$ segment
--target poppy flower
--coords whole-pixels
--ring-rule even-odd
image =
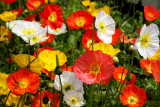
[[[9,75],[4,73],[1,73],[0,71],[0,88],[1,86],[0,91],[0,96],[3,95],[7,95],[9,93],[10,89],[8,88],[6,79],[7,79]]]
[[[121,79],[123,84],[123,82],[128,84],[134,84],[136,80],[136,76],[132,73],[129,74],[133,77],[132,78],[131,81],[129,81],[125,80],[126,81],[124,82],[124,79],[125,79],[127,74],[128,70],[123,67],[124,66],[118,66],[120,67],[116,67],[113,74],[114,78],[119,82],[121,82]]]
[[[62,69],[62,71],[66,71],[73,72],[73,66],[68,66],[67,68],[65,64],[61,67]]]
[[[56,2],[56,0],[50,0],[50,3],[52,3]],[[45,0],[45,3],[48,4],[49,0]]]
[[[112,45],[111,44],[101,43],[97,43],[93,45],[93,49],[94,51],[101,50],[104,54],[108,54],[112,57],[113,57],[119,53],[121,51],[118,49],[114,49]],[[90,47],[90,50],[92,50],[92,47]]]
[[[108,78],[110,78],[113,73],[114,70],[113,61],[110,55],[102,53],[103,52],[99,50],[97,51],[88,51],[80,56],[76,61],[74,65],[73,70],[77,78],[79,78],[83,83],[92,84],[96,83],[100,81],[102,81]]]
[[[36,57],[37,54],[38,56],[40,52],[44,50],[53,50],[53,51],[55,50],[51,47],[44,47],[42,48],[41,48],[34,52],[33,56]]]
[[[17,0],[0,0],[6,4],[10,4],[15,2]]]
[[[158,61],[153,61],[151,65],[151,68],[153,76],[156,81],[156,82],[160,84],[160,60],[156,60]]]
[[[40,43],[38,44],[45,45],[52,43],[54,38],[55,38],[55,35],[51,34],[48,34],[48,37],[50,37],[46,40],[42,42],[38,42]],[[47,34],[44,36],[47,37]]]
[[[128,43],[135,44],[137,38],[130,37],[132,36],[129,34],[127,36],[123,34],[122,36],[124,36],[120,38],[120,39],[123,44],[123,41],[126,45]]]
[[[56,94],[48,91],[46,90],[44,91],[43,89],[40,94],[40,92],[37,93],[39,94],[35,96],[30,99],[34,101],[31,103],[31,106],[33,107],[48,107],[48,102],[49,103],[53,102],[51,103],[54,104],[50,107],[59,107],[60,99],[60,94]],[[50,101],[46,102],[47,104],[44,104],[43,100],[44,102],[44,98],[46,98],[46,96],[49,100]],[[41,102],[41,106],[40,105]]]
[[[44,0],[27,0],[27,4],[26,5],[29,10],[39,10],[39,9],[43,4],[44,6]]]
[[[85,31],[85,32],[82,39],[83,48],[87,49],[85,50],[89,50],[89,49],[92,45],[92,40],[93,32],[94,32],[94,36],[93,41],[95,43],[97,43],[98,38],[97,35],[97,31],[94,31],[95,30],[93,29],[89,30]]]
[[[33,15],[29,15],[23,20],[28,21],[36,21],[37,14],[35,12]]]
[[[14,20],[17,18],[17,13],[10,11],[6,11],[0,14],[0,18],[2,21],[6,21],[6,22]]]
[[[156,7],[149,5],[145,6],[144,7],[144,13],[145,19],[149,21],[153,21],[160,17],[160,12]]]
[[[151,24],[148,26],[145,25],[145,23],[141,30],[140,35],[141,36],[137,39],[133,48],[134,50],[137,49],[138,49],[139,54],[142,56],[143,56],[144,59],[147,59],[147,57],[151,57],[158,51],[159,47],[159,40],[158,36],[159,34],[159,30],[157,25],[152,23],[153,24]]]
[[[21,9],[16,9],[12,10],[12,12],[17,14],[17,17],[21,15],[23,11],[23,8],[19,8]]]
[[[153,61],[146,59],[148,60],[144,60],[144,59],[140,61],[140,66],[143,67],[148,74],[152,74],[151,65]]]
[[[115,29],[115,34],[112,35],[112,40],[111,45],[113,45],[117,44],[119,38],[122,34],[121,30],[119,29]]]
[[[94,18],[91,14],[86,11],[82,10],[78,10],[80,11],[77,11],[73,13],[69,16],[70,17],[66,19],[67,24],[70,29],[77,29],[81,28],[84,29],[88,29],[92,27],[92,23],[94,22]]]
[[[45,24],[48,25],[53,29],[60,28],[63,24],[63,13],[62,9],[59,5],[55,4],[47,4],[44,9],[45,10],[41,12],[40,15],[42,22],[43,20]]]
[[[133,85],[130,85],[126,86],[123,90],[122,95],[120,95],[120,99],[123,105],[128,105],[130,107],[138,107],[144,105],[145,101],[146,103],[146,99],[147,99],[145,90],[138,87],[138,86],[131,84]]]
[[[39,87],[40,83],[40,78],[38,74],[33,72],[28,71],[30,70],[25,69],[21,69],[16,72],[11,74],[10,74],[8,78],[7,79],[7,84],[12,93],[16,95],[19,94],[19,95],[24,94],[28,92],[32,94],[35,94],[37,91]]]
[[[159,49],[152,57],[148,57],[149,60],[151,60],[155,61],[160,59],[160,46]]]

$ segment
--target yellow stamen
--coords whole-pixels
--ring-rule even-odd
[[[151,36],[149,34],[145,34],[140,38],[143,38],[139,41],[141,42],[141,47],[148,47],[150,44],[151,40]]]
[[[65,83],[63,86],[63,90],[66,92],[72,90],[74,90],[74,87],[69,83]]]
[[[138,98],[133,96],[128,97],[128,100],[127,100],[129,104],[131,104],[132,105],[137,103],[138,102]]]
[[[100,72],[100,68],[99,64],[96,64],[94,63],[90,65],[89,73],[90,72],[92,74],[98,74]]]
[[[76,96],[72,96],[69,100],[69,101],[72,105],[76,105],[78,102],[78,100]]]
[[[50,22],[55,22],[57,20],[57,16],[55,12],[52,12],[50,16],[49,15],[48,20],[52,21]]]
[[[35,1],[34,3],[34,7],[37,8],[40,6],[41,2],[42,1]]]
[[[105,26],[104,22],[99,22],[99,26],[101,31],[101,33],[105,33],[106,31],[106,24]]]
[[[80,27],[83,27],[86,21],[84,17],[80,17],[76,18],[75,22],[76,20],[76,25]]]

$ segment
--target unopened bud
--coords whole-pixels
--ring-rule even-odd
[[[47,81],[46,84],[48,88],[53,88],[54,87],[52,81]]]
[[[130,53],[131,52],[133,51],[133,45],[130,45],[128,49]]]
[[[119,62],[119,59],[115,56],[111,59],[113,59],[113,62],[115,66],[118,66]]]
[[[55,70],[55,74],[57,75],[61,75],[62,73],[62,68],[59,66],[57,66]]]

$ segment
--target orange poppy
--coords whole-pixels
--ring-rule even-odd
[[[42,42],[38,42],[40,43],[38,44],[45,45],[52,43],[54,38],[55,38],[55,35],[51,34],[48,34],[49,38],[46,40]],[[47,32],[45,36],[46,38],[47,36]]]
[[[65,63],[62,67],[61,65],[62,71],[66,71],[73,72],[73,66],[70,66],[66,67]]]
[[[7,79],[7,84],[12,93],[16,95],[19,94],[19,95],[24,94],[28,92],[32,94],[35,94],[37,91],[40,85],[40,78],[38,74],[33,72],[28,71],[30,70],[25,69],[21,69],[16,72],[11,74],[10,74],[8,78]]]
[[[107,80],[105,79],[110,78],[113,73],[114,70],[113,61],[110,55],[102,53],[103,52],[99,50],[97,51],[88,51],[80,56],[76,61],[74,65],[73,70],[77,78],[78,78],[83,82],[88,84],[92,84],[96,83],[100,81]]]
[[[15,2],[17,0],[0,0],[6,4],[10,4]]]
[[[33,15],[29,15],[23,20],[28,21],[36,21],[37,14],[35,12]]]
[[[88,12],[83,10],[78,10],[80,11],[77,11],[73,13],[69,16],[70,17],[66,19],[67,24],[70,29],[79,29],[80,28],[87,29],[91,28],[94,21],[94,17],[89,13]]]
[[[84,49],[89,50],[90,46],[91,48],[92,42],[93,31],[94,33],[94,37],[93,39],[94,43],[97,43],[98,38],[97,35],[97,31],[96,31],[94,32],[94,30],[95,29],[93,29],[89,30],[85,31],[85,32],[82,39],[83,48],[86,48]]]
[[[124,66],[118,66],[120,67],[116,67],[113,74],[114,78],[119,82],[121,82],[121,78],[122,80],[122,84],[123,82],[125,83],[129,84],[134,84],[136,80],[136,76],[132,73],[129,74],[133,77],[132,78],[131,81],[127,81],[126,79],[125,82],[124,81],[124,79],[125,79],[127,74],[128,70],[123,67]],[[122,73],[123,73],[123,74],[122,75]]]
[[[143,67],[148,74],[152,74],[151,66],[152,62],[153,61],[146,59],[148,60],[144,60],[144,59],[140,61],[140,66]]]
[[[47,4],[44,9],[45,10],[41,12],[40,15],[42,22],[43,20],[45,24],[48,25],[53,29],[60,28],[63,24],[63,13],[62,9],[59,5],[55,4]]]
[[[51,102],[50,103],[52,102],[53,106],[52,104],[52,107],[59,107],[60,99],[60,94],[56,94],[48,91],[46,89],[44,93],[43,89],[41,92],[41,96],[40,97],[40,92],[37,93],[39,94],[30,99],[34,101],[31,103],[31,107],[40,107],[40,101],[41,103],[41,107],[48,107],[46,106],[48,105],[43,103],[44,98],[48,97],[47,98],[49,99],[49,101],[45,103]]]
[[[39,9],[43,4],[44,6],[44,0],[27,0],[27,4],[26,5],[29,10],[39,10]]]
[[[12,10],[13,14],[15,12],[17,15],[17,17],[21,15],[23,11],[23,8],[19,8],[21,9],[16,9]]]
[[[120,95],[120,99],[123,105],[128,105],[128,107],[138,107],[144,105],[144,104],[146,100],[147,99],[145,90],[138,87],[138,86],[131,84],[133,85],[130,85],[126,86],[123,90],[122,95]]]
[[[128,43],[135,44],[137,38],[130,37],[132,36],[130,34],[126,36],[126,35],[123,34],[122,36],[124,36],[120,38],[120,39],[122,43],[124,38],[124,43],[127,44]]]
[[[149,5],[145,6],[144,7],[144,13],[145,19],[149,21],[153,21],[160,17],[160,12],[156,7]]]
[[[121,30],[119,29],[115,29],[115,33],[116,34],[112,35],[112,40],[111,45],[113,45],[117,44],[119,38],[122,34]]]
[[[160,60],[156,60],[158,61],[153,61],[151,65],[151,68],[153,76],[156,81],[156,82],[160,84]]]

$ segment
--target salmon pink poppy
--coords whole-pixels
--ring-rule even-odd
[[[45,10],[40,13],[40,18],[41,16],[42,22],[43,20],[45,24],[48,25],[53,29],[60,28],[63,24],[63,13],[62,9],[59,5],[55,4],[47,4],[44,9]]]
[[[149,21],[153,21],[160,17],[160,12],[156,7],[149,5],[145,6],[144,7],[144,13],[145,19]]]
[[[122,95],[120,95],[120,99],[123,105],[128,105],[128,107],[138,107],[144,105],[145,101],[146,103],[146,99],[147,99],[145,90],[138,87],[138,86],[131,84],[133,85],[130,85],[126,86],[123,90]]]
[[[143,67],[148,74],[152,74],[151,65],[153,61],[146,59],[148,60],[144,60],[144,59],[140,61],[140,66]]]
[[[160,84],[160,60],[156,60],[158,61],[153,61],[151,65],[151,67],[152,73],[154,78],[157,82],[158,83]]]
[[[50,103],[52,102],[52,106],[49,107],[58,107],[59,107],[60,99],[60,94],[56,94],[48,91],[47,90],[43,91],[37,93],[39,94],[35,96],[30,99],[34,101],[31,103],[31,107],[44,107],[48,107],[48,105],[49,101]],[[47,104],[45,104],[43,103],[44,99],[45,98],[47,97],[49,100],[47,103],[46,101]],[[41,102],[41,106],[40,105]]]
[[[0,0],[6,4],[10,4],[15,2],[17,0]]]
[[[85,31],[85,32],[82,39],[83,48],[87,49],[85,50],[89,50],[89,49],[92,45],[92,37],[94,32],[94,34],[93,42],[96,43],[97,43],[98,38],[97,35],[97,31],[95,31],[95,33],[94,30],[95,29],[93,29],[89,30]]]
[[[82,10],[78,10],[80,11],[77,11],[73,13],[69,16],[69,19],[68,17],[66,21],[68,26],[70,29],[80,29],[78,28],[88,29],[92,27],[92,23],[94,22],[94,18],[91,14],[86,11]]]
[[[30,70],[25,69],[21,69],[16,72],[11,74],[10,74],[8,78],[7,79],[7,84],[12,93],[16,95],[19,94],[19,95],[24,94],[28,92],[32,94],[35,94],[37,91],[40,85],[40,78],[38,74],[33,72],[28,71]]]
[[[27,4],[26,5],[29,10],[39,10],[39,9],[43,4],[44,6],[44,0],[27,0]]]
[[[97,51],[88,51],[80,56],[76,61],[74,65],[73,70],[74,71],[76,76],[83,82],[89,84],[97,83],[97,82],[105,80],[108,78],[110,78],[113,73],[114,70],[113,61],[110,55],[102,53],[103,52],[99,50]]]

